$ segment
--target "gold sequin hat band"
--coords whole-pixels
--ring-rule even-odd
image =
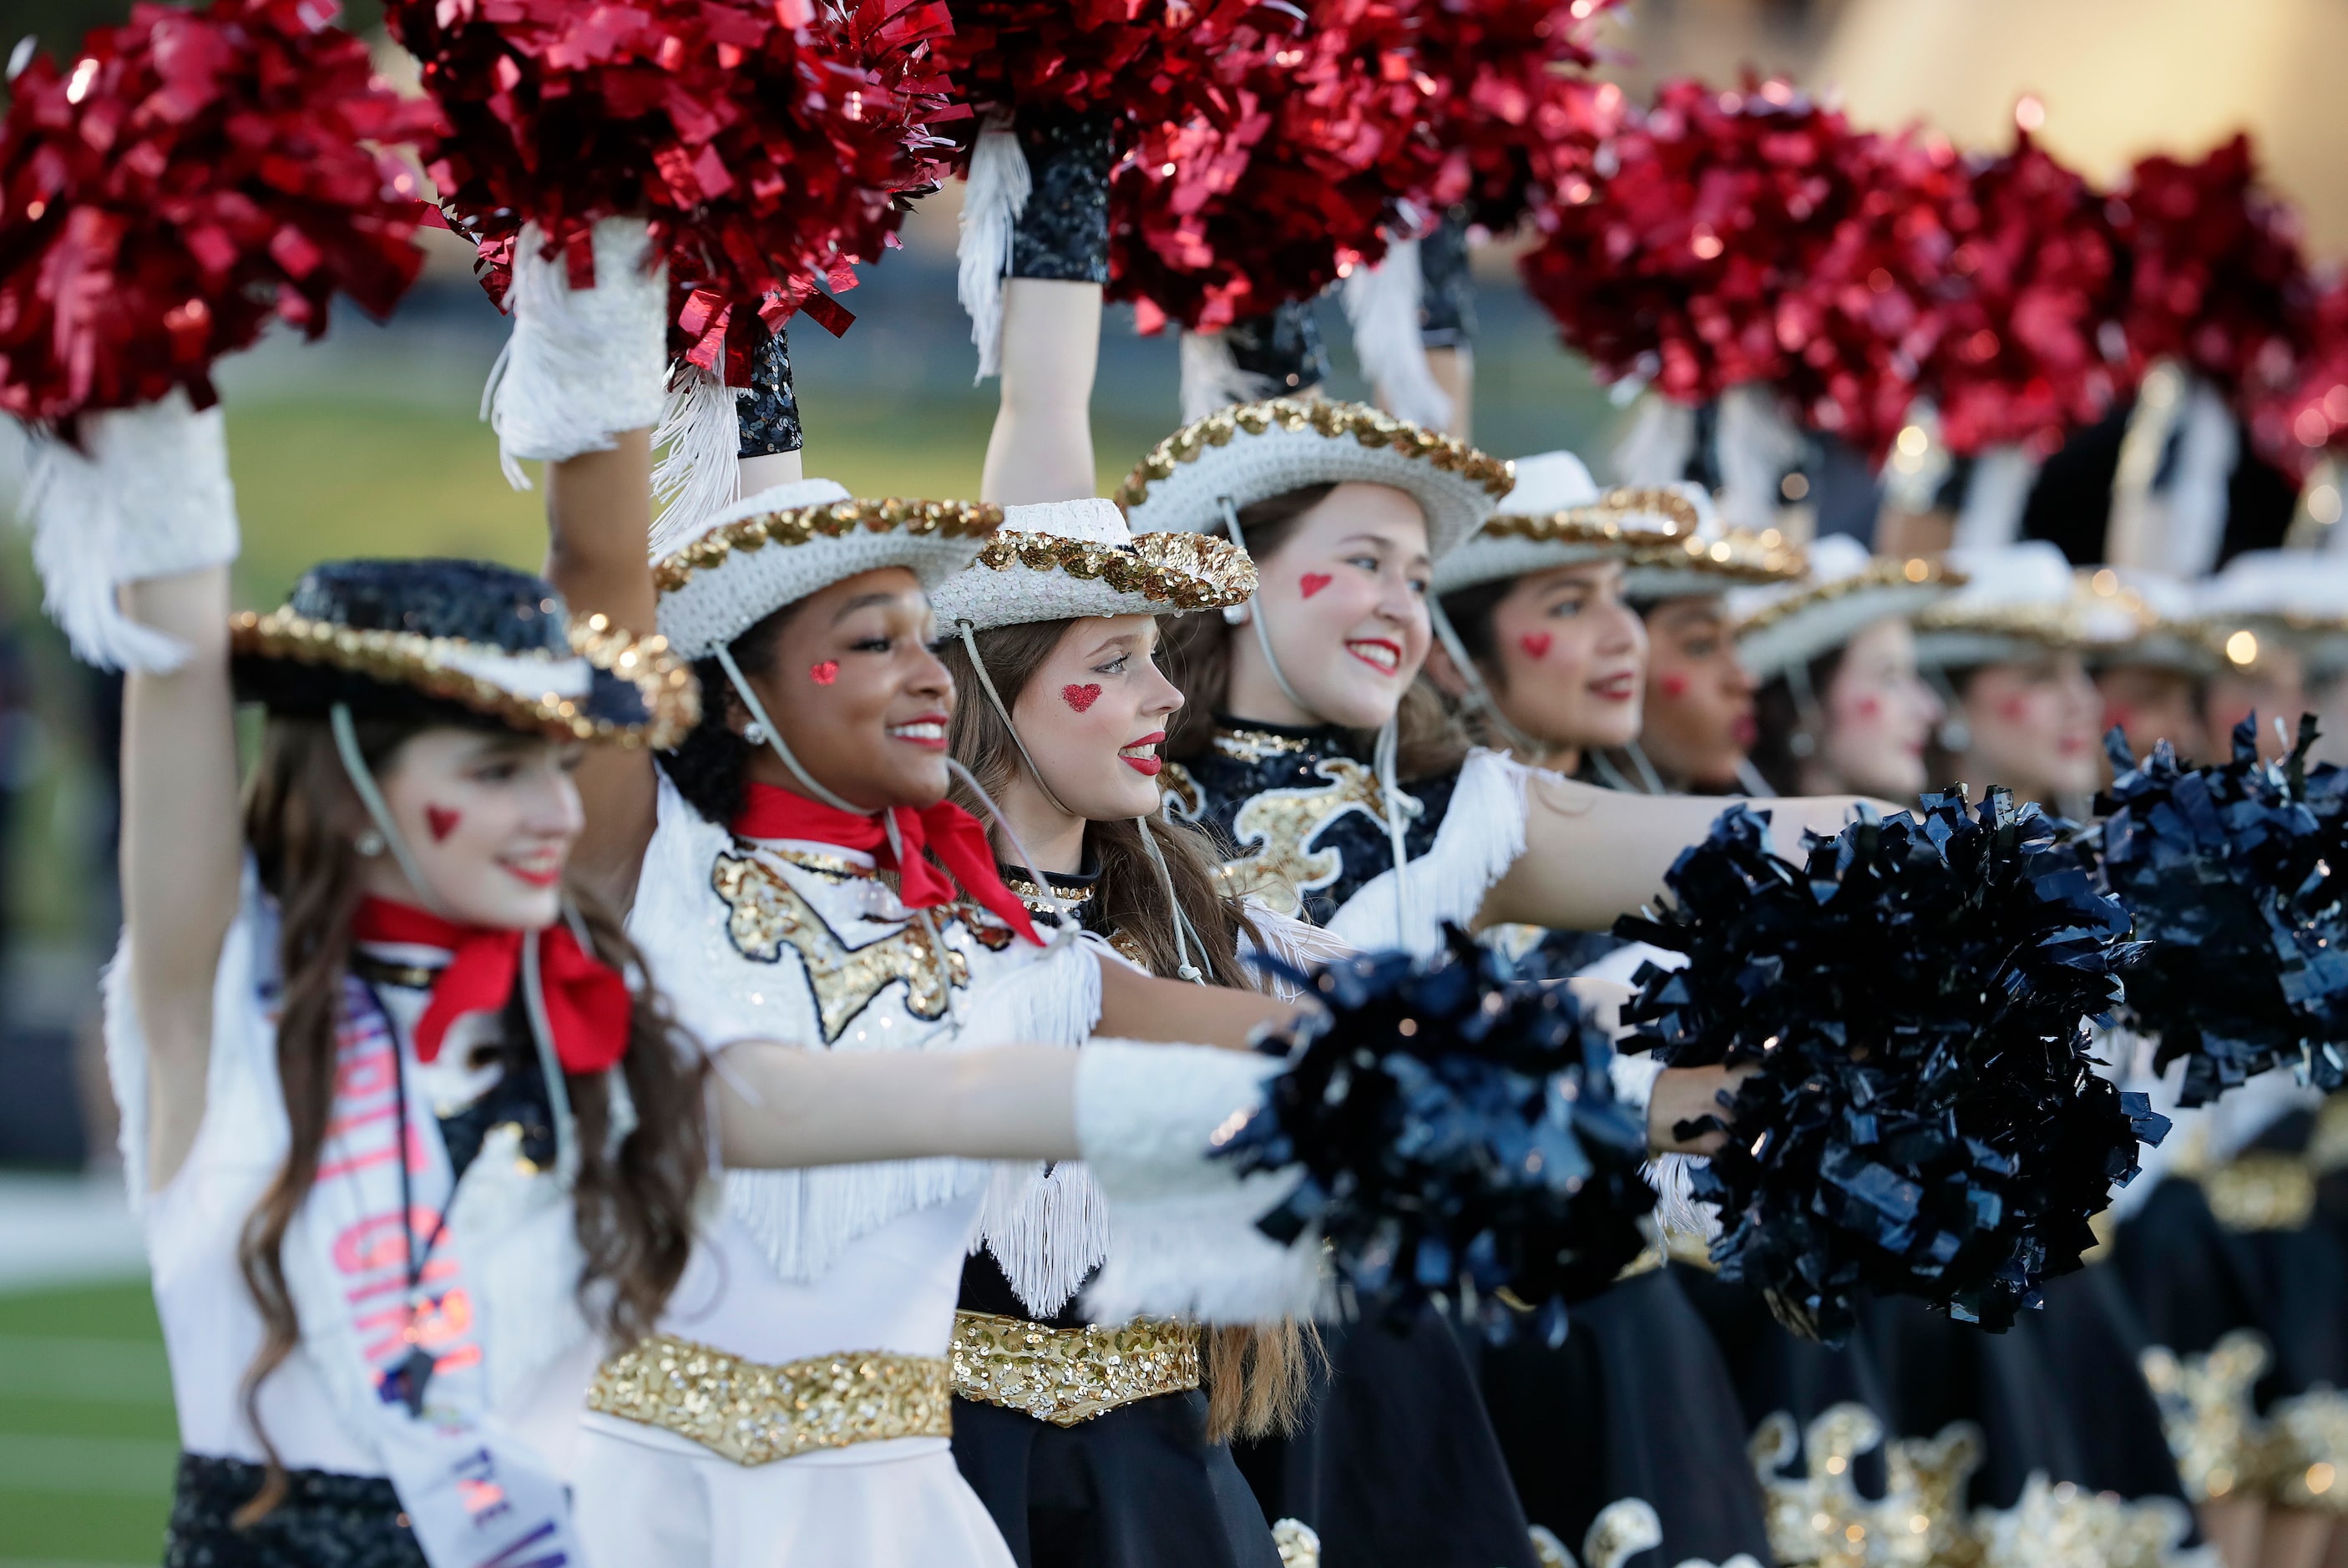
[[[1710,518],[1709,500],[1697,486],[1624,487],[1601,490],[1576,455],[1560,449],[1516,459],[1516,484],[1500,509],[1466,542],[1440,558],[1434,570],[1434,591],[1444,595],[1482,583],[1601,560],[1628,560],[1667,547],[1699,531]]]
[[[1453,438],[1358,404],[1281,397],[1221,409],[1158,443],[1126,480],[1115,496],[1135,531],[1221,532],[1223,500],[1238,508],[1306,487],[1351,481],[1380,484],[1404,490],[1418,501],[1426,518],[1430,553],[1438,561],[1491,516],[1513,483],[1513,466]]]
[[[2054,650],[2083,653],[2116,646],[2127,629],[2089,601],[2061,549],[2045,541],[2031,540],[1993,549],[1951,551],[1949,562],[1968,576],[1967,585],[1916,618],[1919,663],[1932,668],[1969,668],[1989,664],[2029,662]]]
[[[718,513],[671,549],[656,552],[654,566],[661,630],[678,655],[691,661],[709,656],[776,612],[848,577],[886,567],[910,568],[927,590],[971,564],[1003,521],[1002,509],[989,503],[891,499],[858,500],[828,480],[774,487]]]
[[[1723,595],[1735,589],[1797,581],[1807,569],[1807,555],[1800,547],[1787,543],[1775,529],[1756,531],[1715,524],[1669,543],[1634,552],[1628,560],[1623,591],[1626,598],[1644,605],[1673,598]]]
[[[1226,541],[1188,531],[1133,535],[1115,504],[1103,499],[1007,507],[1002,530],[988,540],[974,563],[944,581],[931,597],[942,630],[967,621],[974,631],[1083,616],[1178,614],[1241,604],[1255,592],[1256,570],[1245,552]]]
[[[1874,557],[1855,538],[1830,536],[1815,542],[1808,549],[1809,575],[1798,584],[1735,590],[1727,600],[1740,661],[1756,681],[1763,682],[1845,645],[1862,630],[1884,619],[1913,617],[1965,583],[1963,575],[1930,560]]]
[[[233,675],[239,696],[287,716],[324,717],[339,705],[358,714],[427,719],[442,705],[500,720],[517,730],[563,738],[663,748],[674,746],[698,718],[700,692],[691,671],[658,636],[637,638],[598,615],[574,622],[553,588],[534,576],[488,562],[427,560],[324,562],[305,575],[287,604],[269,613],[239,613],[229,624]]]

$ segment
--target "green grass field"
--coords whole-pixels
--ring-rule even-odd
[[[67,1564],[151,1564],[160,1561],[177,1447],[171,1394],[159,1327],[147,1284],[137,1283],[0,1296],[0,1568],[41,1568]]]

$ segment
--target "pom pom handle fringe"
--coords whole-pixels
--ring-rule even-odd
[[[517,244],[512,283],[505,303],[513,318],[512,331],[484,387],[483,414],[499,439],[501,469],[514,489],[530,489],[521,460],[561,460],[588,451],[611,449],[621,431],[653,428],[662,423],[669,360],[666,344],[668,284],[664,263],[646,263],[653,249],[647,223],[637,218],[608,218],[596,222],[592,234],[592,284],[581,289],[571,286],[570,256],[541,257],[540,231],[526,225]]]
[[[117,590],[124,583],[229,564],[238,555],[239,531],[221,408],[196,410],[178,389],[152,405],[86,416],[81,422],[82,449],[46,434],[32,434],[22,512],[31,528],[33,557],[44,586],[44,607],[66,634],[77,656],[95,666],[165,674],[182,665],[191,651],[183,642],[130,620],[119,608]]]
[[[1179,346],[1180,407],[1184,423],[1196,422],[1225,407],[1263,400],[1277,394],[1272,378],[1240,368],[1226,336],[1220,333],[1201,334],[1181,332]]]
[[[972,324],[972,339],[979,356],[975,382],[1000,374],[1004,281],[1010,264],[1014,227],[1033,190],[1031,174],[1024,150],[1007,119],[997,118],[981,131],[973,154],[961,217],[957,253],[957,295]]]
[[[653,536],[662,539],[698,537],[708,521],[741,498],[739,389],[730,387],[695,363],[676,364],[653,443],[658,454],[653,472],[654,490],[659,504]]]
[[[1454,413],[1453,401],[1433,377],[1421,334],[1422,274],[1418,239],[1395,241],[1377,265],[1356,268],[1344,284],[1341,296],[1361,370],[1390,413],[1430,429],[1447,429]]]

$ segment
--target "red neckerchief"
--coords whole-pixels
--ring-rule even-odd
[[[1025,906],[1002,882],[984,829],[966,811],[946,800],[924,809],[890,808],[905,851],[901,863],[891,847],[881,817],[845,811],[781,788],[751,782],[746,806],[731,825],[736,836],[757,840],[788,840],[826,844],[872,854],[879,868],[899,872],[901,900],[910,908],[930,908],[955,902],[957,888],[1031,943],[1044,945]],[[925,848],[945,867],[943,872],[922,853]]]
[[[416,1028],[415,1048],[419,1061],[433,1062],[451,1025],[471,1013],[501,1009],[510,997],[520,975],[523,931],[462,925],[415,906],[369,896],[362,901],[353,933],[356,941],[432,947],[451,953],[451,961],[435,978],[427,1005]],[[541,934],[539,954],[541,992],[558,1059],[566,1074],[588,1074],[605,1070],[620,1063],[629,1045],[633,1000],[621,973],[582,948],[569,925],[559,922]]]

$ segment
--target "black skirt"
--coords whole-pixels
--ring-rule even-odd
[[[1718,1346],[1672,1267],[1633,1275],[1572,1310],[1565,1341],[1554,1350],[1529,1336],[1483,1354],[1482,1389],[1527,1515],[1577,1552],[1596,1515],[1612,1501],[1639,1497],[1654,1507],[1664,1535],[1656,1562],[1673,1563],[1694,1558],[1719,1563],[1740,1553],[1771,1562],[1762,1492],[1746,1446],[1749,1425]]]
[[[989,1510],[1020,1568],[1278,1568],[1280,1560],[1266,1521],[1225,1446],[1207,1442],[1204,1395],[1192,1391],[1142,1398],[1067,1429],[996,1405],[954,1400],[953,1450],[963,1476]]]
[[[304,1470],[288,1471],[286,1500],[250,1526],[236,1526],[232,1517],[262,1491],[263,1467],[240,1460],[183,1453],[180,1459],[163,1559],[164,1568],[427,1568],[427,1561],[405,1518],[389,1480]]]
[[[1280,1568],[1269,1526],[1226,1446],[1208,1441],[1206,1398],[1194,1389],[1140,1399],[1066,1428],[1001,1406],[954,1398],[952,1447],[959,1470],[992,1515],[1021,1568]],[[982,1251],[965,1262],[959,1304],[966,1310],[1074,1328],[1085,1322],[1074,1300],[1049,1321],[1027,1313],[993,1256]]]
[[[1470,1360],[1445,1316],[1428,1308],[1399,1329],[1373,1322],[1323,1329],[1328,1364],[1302,1430],[1287,1439],[1236,1446],[1236,1456],[1268,1519],[1297,1518],[1320,1534],[1324,1568],[1536,1568],[1528,1525],[1484,1408]]]

